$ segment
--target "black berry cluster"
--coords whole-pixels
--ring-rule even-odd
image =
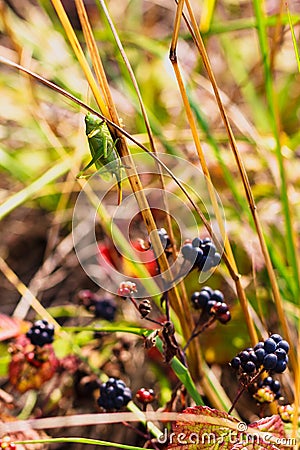
[[[130,389],[125,384],[122,380],[113,378],[109,378],[107,382],[100,385],[100,396],[97,401],[98,405],[108,411],[119,410],[124,406],[126,406],[132,398],[132,393]]]
[[[240,370],[246,373],[251,374],[262,368],[269,372],[280,373],[284,372],[288,363],[288,357],[289,345],[287,341],[282,338],[279,334],[273,334],[263,342],[259,342],[254,348],[248,348],[240,353],[232,359],[231,366],[235,369],[242,369]]]
[[[282,395],[280,391],[281,387],[280,382],[272,377],[270,376],[268,376],[266,377],[258,383],[258,388],[269,388],[275,395],[275,399],[279,399]]]
[[[42,347],[46,344],[50,344],[53,342],[54,338],[54,332],[55,330],[53,324],[49,324],[48,321],[43,319],[44,320],[39,320],[35,322],[28,332],[26,333],[26,337],[30,340],[31,344],[41,347]]]
[[[216,251],[216,247],[212,242],[210,238],[205,238],[202,240],[198,237],[193,239],[192,243],[187,243],[182,246],[181,251],[183,258],[193,264],[193,269],[197,269],[207,273],[210,269],[220,264],[221,258],[220,254]]]
[[[94,293],[89,290],[81,290],[78,295],[84,306],[90,311],[98,318],[102,318],[108,321],[112,322],[114,321],[117,309],[117,305],[114,299],[110,297],[102,297]]]
[[[221,323],[225,324],[231,319],[231,315],[228,306],[224,301],[224,296],[222,292],[218,290],[214,290],[207,286],[205,286],[199,291],[193,293],[191,297],[192,304],[195,309],[201,309],[209,315],[214,315]]]

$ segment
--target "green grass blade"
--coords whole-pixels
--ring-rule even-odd
[[[187,391],[196,403],[198,405],[203,405],[205,404],[201,396],[197,390],[189,371],[178,359],[177,357],[174,357],[171,362],[171,366],[174,371],[179,379],[184,385],[186,387]],[[157,337],[156,341],[156,345],[160,352],[163,353],[163,345],[161,339]]]
[[[300,60],[298,48],[295,34],[291,16],[288,6],[287,2],[286,4],[287,12],[289,23],[290,28],[292,36],[293,44],[296,58],[298,67],[298,72],[300,72]]]
[[[27,181],[29,177],[28,174],[21,164],[12,156],[6,151],[2,148],[0,148],[0,166],[20,181],[25,182]]]
[[[61,176],[71,169],[72,165],[72,158],[65,158],[64,160],[59,162],[40,177],[29,185],[20,191],[8,198],[0,207],[0,221],[8,214],[31,198],[40,191],[41,191],[44,186],[54,181]]]
[[[264,72],[266,93],[269,111],[270,113],[270,125],[276,142],[275,149],[280,175],[280,183],[281,181],[280,191],[281,203],[285,221],[286,242],[287,258],[293,270],[293,274],[297,288],[297,294],[300,295],[300,284],[297,254],[292,221],[288,195],[288,188],[281,146],[279,131],[277,121],[277,114],[275,100],[275,92],[273,84],[273,79],[270,67],[269,52],[267,36],[267,29],[264,11],[263,10],[263,3],[259,0],[253,0],[253,4],[257,23],[257,28],[260,47],[262,58]]]

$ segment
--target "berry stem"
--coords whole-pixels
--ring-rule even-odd
[[[199,327],[202,317],[202,313],[199,317],[198,321],[197,321],[193,331],[190,337],[183,348],[183,352],[185,352],[193,339],[203,332],[207,328],[216,320],[216,317],[214,316],[210,317],[208,321],[204,323],[200,329],[197,328]]]
[[[241,387],[237,393],[237,394],[228,412],[229,415],[232,411],[237,402],[246,389],[248,389],[250,385],[254,383],[261,375],[264,371],[266,369],[262,368],[247,384],[241,386]]]

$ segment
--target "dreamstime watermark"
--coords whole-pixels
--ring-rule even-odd
[[[169,433],[167,429],[164,429],[162,434],[158,437],[158,441],[160,444],[195,445],[210,446],[220,445],[225,443],[239,446],[237,448],[241,449],[250,444],[270,445],[271,444],[289,448],[296,446],[297,442],[297,439],[288,437],[277,437],[270,433],[266,432],[258,432],[248,427],[246,423],[240,421],[237,425],[237,430],[221,428],[225,431],[209,432],[173,432]]]
[[[74,246],[79,262],[89,277],[100,287],[116,295],[121,281],[133,280],[128,268],[144,261],[146,252],[138,249],[134,246],[131,237],[132,229],[141,227],[141,215],[140,206],[134,194],[126,195],[120,205],[117,205],[116,196],[112,189],[116,183],[116,179],[111,176],[106,177],[111,173],[110,167],[105,167],[88,179],[78,197],[73,214],[73,236]],[[175,180],[164,170],[160,170],[156,162],[148,155],[143,153],[133,155],[136,170],[144,186],[143,193],[152,211],[156,213],[167,211],[180,236],[180,242],[176,242],[179,249],[185,239],[208,235],[193,206],[184,194]],[[163,161],[166,166],[171,169],[178,182],[182,184],[190,197],[204,215],[220,245],[224,242],[225,220],[222,205],[217,193],[210,182],[206,179],[201,170],[186,160],[170,155],[158,154],[159,159]],[[169,289],[170,285],[166,284],[166,273],[162,272],[149,276],[145,270],[143,275],[138,275],[138,292],[136,297],[143,297],[149,289],[152,295],[158,295]],[[99,223],[105,234],[111,237],[115,253],[121,256],[126,263],[119,267],[111,263],[107,255],[102,252],[96,237],[96,228]],[[181,279],[189,273],[193,266],[194,261],[185,261],[180,254],[170,265],[170,272],[174,280],[179,273]],[[202,283],[210,277],[213,271],[199,271],[199,281]],[[157,256],[150,250],[147,255],[147,264],[154,263]],[[219,213],[218,221],[215,216],[216,205]],[[161,174],[163,176],[164,190],[161,186]],[[147,238],[146,231],[138,237]],[[122,169],[122,177],[126,177],[125,169]],[[216,204],[212,207],[212,196]]]

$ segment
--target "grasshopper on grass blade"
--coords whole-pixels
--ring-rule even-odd
[[[122,194],[121,187],[121,163],[120,158],[115,149],[116,142],[114,142],[109,131],[107,124],[102,120],[89,112],[85,117],[86,133],[92,158],[90,162],[81,170],[77,176],[77,178],[85,178],[84,172],[94,164],[98,170],[100,170],[99,174],[105,179],[108,174],[114,175],[117,181],[118,189],[118,203],[120,203]],[[107,166],[101,171],[102,167]]]

